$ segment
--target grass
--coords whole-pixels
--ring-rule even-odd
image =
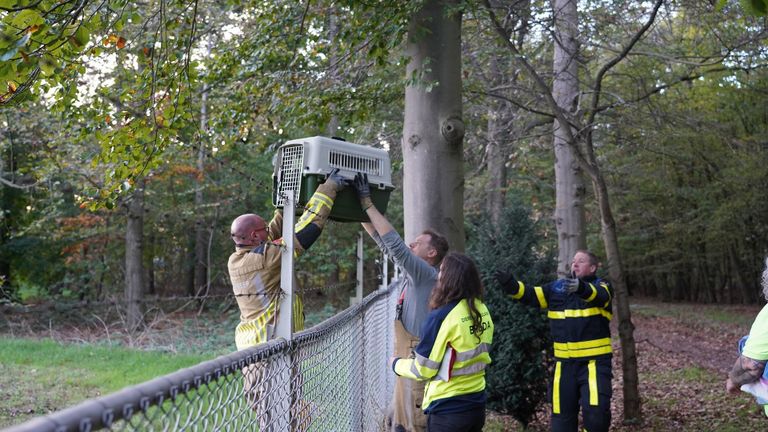
[[[137,336],[130,336],[118,325],[105,318],[95,325],[84,322],[79,327],[74,323],[53,321],[58,323],[49,331],[30,325],[13,327],[8,333],[23,337],[0,336],[0,414],[0,429],[69,407],[88,399],[96,398],[223,355],[232,353],[235,349],[234,332],[239,320],[236,310],[225,311],[213,307],[209,313],[201,314],[185,311],[173,315],[161,315],[150,322],[146,329]],[[335,309],[327,305],[317,311],[307,311],[306,324],[307,328],[320,322],[336,313]],[[34,338],[42,334],[49,339]]]
[[[678,369],[665,373],[656,376],[649,374],[651,378],[661,381],[667,381],[667,383],[684,382],[705,382],[710,381],[713,383],[719,383],[721,377],[718,376],[716,380],[712,379],[713,375],[711,371],[697,366],[690,366]]]
[[[199,363],[212,358],[208,356],[185,354],[181,355],[135,350],[117,347],[86,345],[63,345],[51,340],[37,340],[0,338],[0,397],[4,401],[0,406],[0,428],[12,425],[71,406],[87,399],[101,396]]]

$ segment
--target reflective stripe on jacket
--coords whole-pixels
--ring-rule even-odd
[[[480,313],[483,327],[482,333],[473,334],[474,326],[466,299],[447,304],[431,312],[424,323],[421,341],[414,351],[414,358],[398,359],[394,365],[394,370],[398,375],[416,380],[427,381],[422,407],[427,411],[434,402],[439,402],[447,398],[483,392],[485,388],[485,368],[491,361],[489,352],[493,334],[493,322],[486,306],[480,300],[475,300],[475,306]]]
[[[267,227],[268,238],[265,243],[255,248],[249,247],[237,247],[235,252],[229,257],[228,268],[234,294],[241,314],[240,322],[235,331],[236,347],[240,350],[265,342],[271,338],[279,310],[280,298],[282,294],[281,283],[281,248],[285,245],[282,236],[282,215],[278,210]],[[295,226],[294,256],[298,257],[317,237],[324,226],[330,213],[337,193],[333,185],[321,184],[306,205],[304,211]],[[300,296],[294,294],[293,321],[293,331],[301,331],[304,327],[303,303]]]
[[[580,279],[579,287],[575,293],[568,293],[561,287],[564,281],[560,279],[541,286],[530,286],[518,281],[517,287],[504,287],[512,299],[547,310],[547,315],[549,319],[555,357],[559,359],[591,359],[612,355],[611,338],[609,324],[612,317],[611,303],[612,299],[612,288],[608,282],[593,276]]]

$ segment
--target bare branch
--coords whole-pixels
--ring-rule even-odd
[[[726,67],[710,68],[705,71],[688,75],[681,76],[670,82],[665,84],[653,87],[644,94],[633,99],[623,100],[617,103],[607,104],[599,107],[595,109],[595,113],[603,112],[618,106],[639,102],[647,99],[654,95],[683,83],[694,81],[710,74],[732,71],[750,71],[768,67],[768,64],[761,64],[751,68],[737,67]]]
[[[4,185],[8,187],[25,190],[28,189],[35,187],[39,182],[40,181],[35,181],[34,183],[27,185],[23,185],[17,184],[6,179],[1,176],[0,177],[0,184]]]
[[[554,117],[563,125],[572,125],[573,122],[568,119],[564,112],[554,99],[549,86],[543,79],[510,39],[510,36],[498,20],[490,4],[489,0],[482,0],[496,31],[504,42],[507,47],[512,53],[514,59],[520,63],[533,79],[547,103],[552,109]],[[574,137],[569,127],[565,128],[567,137],[569,142],[574,142]]]
[[[664,1],[665,0],[657,0],[647,21],[632,38],[622,51],[600,69],[596,77],[595,82],[594,95],[586,123],[588,125],[593,124],[597,108],[600,102],[600,94],[602,86],[602,82],[607,72],[627,56],[632,49],[652,25],[655,21],[657,13]],[[588,128],[586,133],[591,134],[591,128]]]
[[[547,117],[553,120],[556,116],[551,113],[538,110],[530,106],[521,103],[515,100],[501,94],[487,91],[475,91],[471,90],[467,93],[474,94],[478,94],[494,98],[511,104],[512,105],[525,111]]]

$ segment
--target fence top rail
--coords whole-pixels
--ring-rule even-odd
[[[366,296],[361,303],[354,305],[313,327],[295,334],[293,341],[289,342],[282,338],[272,340],[244,350],[221,356],[149,381],[123,389],[108,395],[88,400],[76,405],[48,415],[35,418],[29,421],[3,430],[3,432],[39,432],[46,431],[61,432],[87,430],[96,430],[117,420],[128,419],[135,413],[148,410],[152,406],[161,404],[166,400],[238,372],[246,366],[269,358],[319,338],[355,318],[370,305],[383,296],[388,295],[392,288],[376,290]]]

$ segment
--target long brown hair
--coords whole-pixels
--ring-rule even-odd
[[[483,286],[476,265],[472,259],[462,253],[451,252],[443,258],[437,283],[432,291],[429,302],[429,307],[433,310],[452,302],[463,299],[467,300],[474,331],[476,336],[483,333],[482,318],[475,305],[475,298],[482,301],[483,295]]]

